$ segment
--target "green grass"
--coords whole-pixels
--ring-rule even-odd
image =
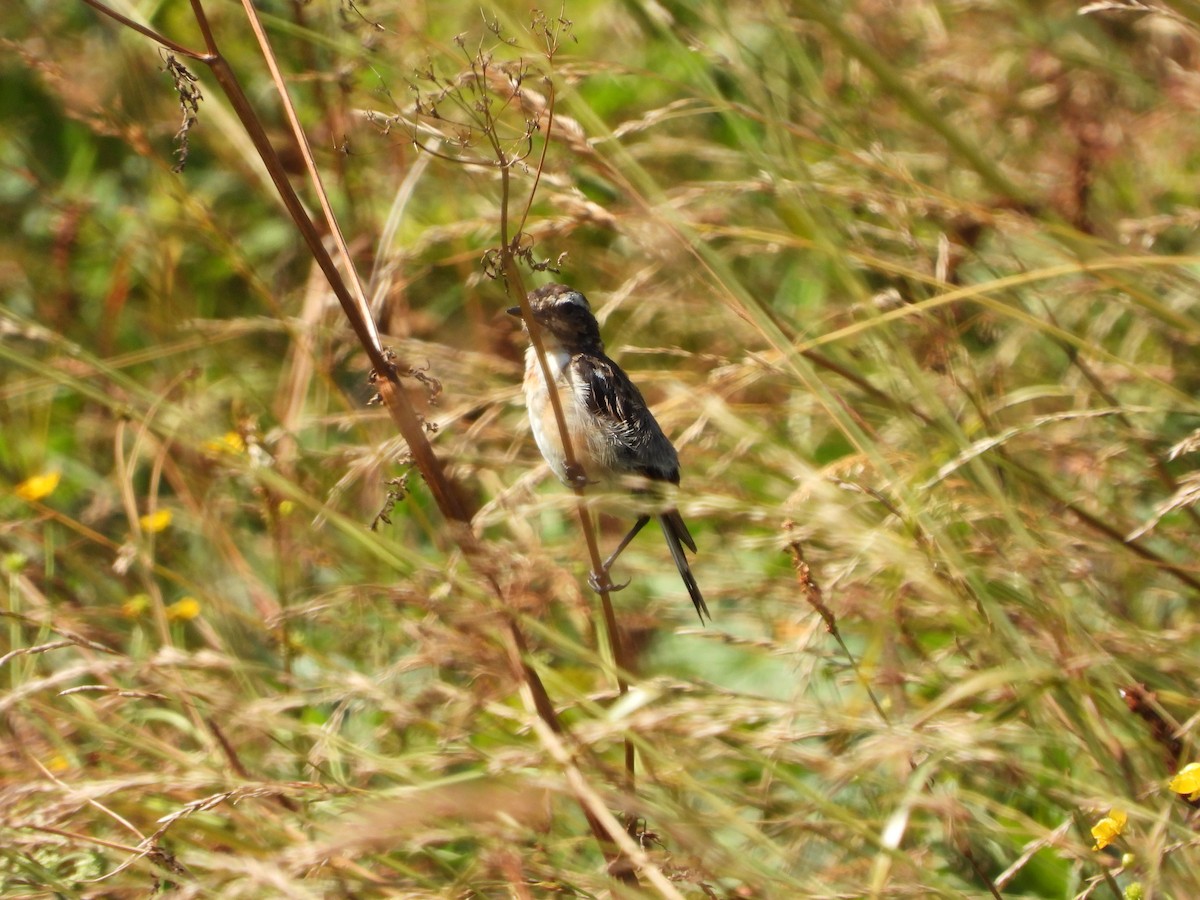
[[[603,896],[616,891],[580,803],[641,817],[642,890],[693,897],[1103,897],[1200,896],[1195,810],[1166,787],[1176,765],[1192,761],[1200,668],[1200,520],[1194,508],[1200,377],[1194,74],[1200,31],[1185,17],[1113,11],[1080,17],[1074,4],[572,4],[572,35],[548,64],[519,4],[486,11],[516,46],[501,45],[472,5],[273,8],[268,30],[361,275],[388,264],[378,315],[403,366],[426,366],[442,390],[407,379],[439,454],[474,505],[486,563],[463,555],[387,415],[369,404],[368,364],[213,80],[195,66],[205,96],[183,174],[171,173],[179,105],[153,44],[79,5],[26,5],[10,17],[0,101],[0,479],[10,488],[46,470],[62,473],[57,490],[36,502],[0,494],[0,544],[7,587],[0,643],[0,893],[7,897],[173,896]],[[702,630],[653,528],[615,567],[632,585],[612,597],[636,655],[630,693],[618,697],[572,498],[541,465],[518,400],[524,339],[502,310],[513,302],[480,264],[500,233],[497,170],[421,156],[402,122],[385,130],[364,115],[410,113],[416,71],[452,78],[480,46],[529,65],[525,89],[555,97],[555,123],[526,231],[598,309],[608,348],[642,387],[683,461],[681,505],[701,549],[694,566],[715,618]],[[303,173],[239,8],[209,9],[230,60],[300,185]],[[512,673],[502,609],[516,610],[536,668],[575,744],[568,761]],[[152,7],[152,26],[183,42],[198,40],[185,3]],[[1114,806],[1130,817],[1114,846],[1095,852],[1089,829]],[[513,216],[521,212],[543,144],[538,133],[527,170],[514,169]],[[389,485],[408,472],[407,492],[374,531]],[[638,749],[637,786],[623,787],[623,741]],[[173,512],[167,529],[149,535],[138,519],[154,508]],[[1156,697],[1134,710],[1121,693],[1141,683]],[[613,546],[626,522],[602,522],[601,545]],[[798,554],[812,571],[808,591],[793,566]],[[214,446],[235,431],[246,449]]]

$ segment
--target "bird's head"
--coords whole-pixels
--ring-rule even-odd
[[[591,311],[589,303],[583,294],[563,284],[552,283],[543,286],[529,293],[528,300],[534,318],[539,326],[566,349],[576,350],[602,349],[598,323]],[[521,316],[521,307],[512,307],[506,311],[513,316]]]

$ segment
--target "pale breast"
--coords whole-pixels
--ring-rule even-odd
[[[547,362],[558,387],[559,397],[577,461],[583,466],[590,479],[606,476],[608,467],[603,460],[603,449],[596,446],[594,430],[586,427],[588,416],[581,384],[572,377],[571,355],[563,350],[547,348]],[[566,482],[565,457],[559,429],[535,350],[532,346],[527,349],[524,389],[531,430],[540,452],[560,480]],[[601,449],[601,455],[597,458],[597,449]]]

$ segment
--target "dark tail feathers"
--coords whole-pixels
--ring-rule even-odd
[[[703,625],[706,617],[711,621],[711,615],[689,565],[684,550],[685,544],[692,552],[696,552],[696,545],[682,518],[677,510],[671,510],[657,516],[667,541],[671,554]]]

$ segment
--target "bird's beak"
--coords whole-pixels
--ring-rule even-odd
[[[517,306],[506,309],[508,315],[517,317],[521,317],[521,308]]]

